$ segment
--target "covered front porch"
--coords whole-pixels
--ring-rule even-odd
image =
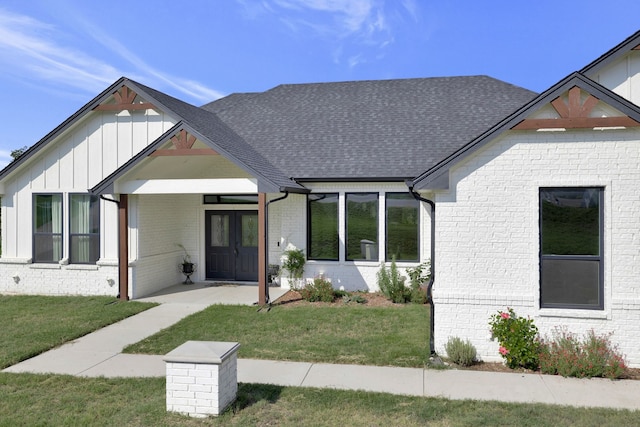
[[[204,135],[185,123],[178,124],[93,188],[91,192],[118,205],[118,278],[120,299],[138,299],[161,292],[181,279],[180,265],[185,262],[194,263],[196,270],[191,279],[202,284],[201,289],[215,288],[206,284],[221,281],[254,282],[252,302],[264,305],[273,299],[267,289],[269,204],[287,198],[289,193],[308,193],[306,189],[261,161],[259,155],[244,146],[237,157],[231,150],[243,145],[243,141],[236,140],[235,145],[223,147],[216,143],[216,137]],[[168,292],[175,297],[176,292]]]

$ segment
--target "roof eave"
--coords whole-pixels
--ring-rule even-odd
[[[640,122],[640,111],[639,107],[578,72],[574,72],[495,125],[431,168],[411,181],[411,186],[417,190],[440,189],[444,179],[443,175],[448,172],[452,166],[473,153],[505,131],[510,129],[539,107],[550,102],[572,87],[578,86],[600,99],[612,105],[623,113]]]
[[[637,31],[626,39],[587,65],[580,70],[581,75],[596,72],[632,50],[640,44],[640,31]]]

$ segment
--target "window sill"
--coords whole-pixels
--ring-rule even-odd
[[[36,263],[30,265],[29,268],[32,269],[54,270],[58,270],[61,269],[61,265],[57,263],[50,263],[52,264],[46,263]]]
[[[65,266],[65,270],[83,270],[87,271],[98,270],[98,266],[94,264],[69,264]]]
[[[588,319],[592,319],[605,320],[609,318],[609,313],[604,310],[591,310],[569,309],[552,309],[546,308],[544,309],[539,309],[538,314],[541,317],[546,317],[565,318]]]
[[[0,258],[0,264],[31,264],[32,262],[32,258]]]

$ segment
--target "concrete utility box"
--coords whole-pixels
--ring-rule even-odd
[[[188,341],[170,352],[164,358],[166,365],[166,399],[167,411],[180,413],[195,417],[217,416],[221,413],[236,399],[237,391],[237,353],[240,343],[229,342]]]

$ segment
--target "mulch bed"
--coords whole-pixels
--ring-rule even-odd
[[[347,305],[339,298],[332,303],[316,302],[310,302],[303,300],[299,292],[290,290],[271,304],[275,306],[281,305],[286,306],[333,306],[337,307]],[[455,369],[461,369],[494,372],[533,374],[539,373],[538,371],[534,371],[522,369],[513,369],[509,368],[502,363],[486,362],[480,362],[468,367],[459,367],[452,365]],[[359,305],[368,307],[388,307],[403,308],[406,304],[395,304],[379,293],[355,292],[351,294],[362,296],[367,302]],[[629,368],[627,379],[640,380],[640,369]],[[348,305],[358,304],[352,302]]]
[[[322,306],[344,306],[346,305],[340,297],[331,303],[319,302],[309,302],[304,300],[301,296],[299,292],[290,290],[271,304],[275,306],[279,305],[294,306],[317,305]],[[370,307],[394,307],[401,308],[405,306],[404,304],[398,304],[394,303],[379,293],[356,292],[352,292],[351,295],[360,296],[366,300],[366,302],[361,304],[350,302],[349,305],[353,305],[355,304]]]

